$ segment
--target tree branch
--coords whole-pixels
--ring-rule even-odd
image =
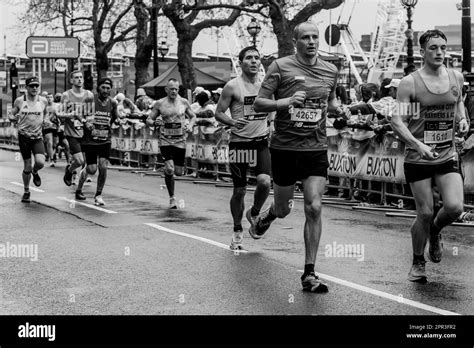
[[[110,29],[112,33],[114,33],[117,26],[121,20],[130,10],[133,6],[133,2],[130,2],[127,8],[122,11],[123,12],[119,14],[113,23]]]
[[[310,17],[324,9],[329,10],[327,9],[332,9],[337,7],[345,0],[314,0],[309,3],[296,14],[288,23],[293,27],[297,24],[308,20]]]
[[[192,26],[194,30],[200,31],[207,28],[213,27],[228,26],[232,25],[235,21],[240,15],[241,10],[233,10],[229,17],[226,19],[213,19],[203,20],[203,21]]]

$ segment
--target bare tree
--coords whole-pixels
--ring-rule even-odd
[[[192,50],[193,42],[202,30],[213,27],[231,26],[243,11],[247,12],[260,13],[264,9],[266,5],[253,6],[245,1],[237,5],[224,4],[224,2],[217,4],[214,0],[209,5],[207,0],[197,0],[193,6],[183,4],[182,0],[163,1],[162,9],[164,14],[172,23],[177,33],[178,41],[178,47],[177,51],[178,57],[178,65],[184,87],[188,89],[193,89],[197,86],[192,56]]]
[[[309,18],[323,10],[327,10],[335,8],[344,2],[344,0],[313,0],[304,5],[290,20],[288,10],[289,6],[295,7],[296,4],[290,4],[285,0],[268,0],[269,10],[269,14],[278,43],[278,54],[280,58],[294,53],[293,38],[293,31],[297,24],[307,21]]]

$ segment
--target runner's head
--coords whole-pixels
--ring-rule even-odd
[[[179,81],[173,78],[171,78],[172,79],[169,79],[166,88],[165,86],[165,90],[169,99],[173,100],[177,98],[179,90]]]
[[[59,103],[61,101],[62,95],[61,93],[56,93],[54,96],[54,101],[55,103]]]
[[[100,99],[105,99],[109,97],[112,89],[113,84],[111,79],[109,78],[102,78],[98,81],[97,86],[97,91]]]
[[[26,79],[25,83],[26,85],[27,94],[32,97],[33,97],[39,94],[40,87],[40,83],[38,77],[34,76]]]
[[[318,51],[319,45],[319,30],[315,23],[309,22],[303,22],[295,26],[293,34],[293,42],[296,48],[296,54],[304,58],[312,58],[316,56]]]
[[[446,54],[447,44],[447,39],[444,33],[437,29],[429,30],[423,33],[419,39],[420,47],[420,52],[424,59],[425,64],[435,68],[443,65],[444,59]]]
[[[261,64],[259,51],[253,46],[248,46],[241,50],[239,54],[239,60],[243,75],[247,75],[254,76],[258,74],[259,70]]]
[[[71,84],[73,87],[82,88],[84,80],[83,73],[81,70],[73,70],[69,75],[69,80]]]
[[[54,101],[54,97],[50,92],[46,97],[49,105],[51,105]]]

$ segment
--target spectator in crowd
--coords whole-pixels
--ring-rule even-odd
[[[223,88],[217,88],[217,89],[212,91],[212,99],[213,103],[217,105],[217,104],[222,93]]]
[[[153,100],[149,97],[147,95],[144,89],[142,88],[138,88],[137,91],[137,95],[135,100],[135,104],[139,110],[143,112],[147,112],[150,110]]]
[[[193,102],[191,105],[191,109],[194,113],[194,110],[196,110],[200,107],[198,102],[196,100],[197,95],[204,91],[205,89],[202,87],[201,86],[197,86],[193,92],[192,94],[193,96]]]

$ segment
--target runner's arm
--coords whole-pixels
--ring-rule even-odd
[[[154,126],[155,124],[155,122],[160,115],[160,110],[159,112],[160,105],[159,101],[156,101],[152,108],[150,113],[146,120],[146,124],[150,126]],[[160,118],[161,120],[161,117]]]
[[[350,109],[339,104],[339,103],[334,93],[331,93],[329,98],[330,98],[328,102],[328,112],[331,111],[335,113],[339,117],[343,117],[347,119],[350,119],[351,115],[351,111]]]
[[[237,121],[233,119],[227,115],[225,113],[229,107],[232,101],[233,95],[233,90],[232,85],[228,83],[224,87],[221,95],[218,102],[215,114],[215,117],[217,121],[223,124],[231,127],[236,125]]]
[[[459,125],[459,132],[461,136],[462,136],[466,135],[469,130],[469,121],[466,114],[465,109],[466,111],[464,104],[462,96],[460,96],[457,103],[456,108],[457,111],[455,115],[455,119],[456,121]],[[455,74],[458,80],[459,85],[463,87],[464,80],[463,75],[459,72],[455,71]]]
[[[18,122],[19,118],[19,114],[21,106],[21,97],[15,100],[14,105],[9,115],[8,116],[9,120],[14,123]]]
[[[400,83],[397,93],[397,103],[391,120],[391,124],[394,131],[401,139],[406,144],[410,147],[415,149],[424,159],[436,159],[437,154],[431,151],[431,148],[414,137],[408,128],[406,124],[412,115],[406,114],[405,110],[411,110],[411,107],[407,108],[406,106],[411,105],[412,93],[415,89],[413,77],[407,75]]]
[[[190,105],[188,101],[186,99],[185,104],[186,102],[186,108],[185,113],[188,117],[189,119],[188,130],[191,131],[193,130],[196,120],[196,115],[192,110]]]

